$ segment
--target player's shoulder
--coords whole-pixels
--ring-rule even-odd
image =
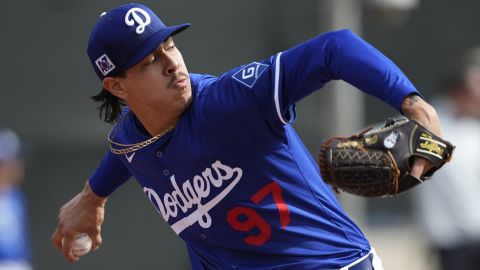
[[[148,139],[148,133],[141,124],[127,105],[122,110],[122,111],[119,117],[113,127],[109,133],[109,139],[113,140],[120,143],[128,143],[132,140],[144,139],[144,137]]]
[[[221,79],[231,81],[232,85],[244,88],[248,88],[250,89],[254,88],[261,79],[268,77],[269,72],[268,72],[271,68],[272,63],[271,58],[261,60],[248,63],[248,64],[237,67],[222,75]]]
[[[215,76],[208,74],[189,73],[191,83],[192,87],[196,92],[200,92],[214,83],[218,78]]]

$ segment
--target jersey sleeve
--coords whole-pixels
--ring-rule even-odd
[[[284,52],[276,55],[275,60],[276,77],[275,82],[279,97],[279,108],[282,112],[289,106],[317,89],[321,88],[325,83],[331,80],[344,80],[360,90],[389,104],[399,111],[403,100],[407,95],[418,92],[412,83],[398,67],[388,58],[372,46],[349,30],[341,30],[327,33],[319,36]]]
[[[98,167],[94,172],[89,179],[89,183],[94,193],[101,197],[106,197],[110,195],[113,191],[126,182],[131,176],[130,172],[116,155],[108,151],[107,153]]]
[[[394,63],[372,46],[349,30],[341,30],[326,33],[269,58],[233,69],[217,78],[209,76],[195,77],[197,87],[204,90],[200,95],[208,96],[206,107],[215,118],[228,117],[238,117],[241,113],[245,117],[255,117],[255,112],[260,112],[271,123],[278,125],[288,124],[296,118],[295,103],[313,92],[321,88],[328,82],[332,80],[344,80],[360,90],[389,104],[400,111],[402,101],[408,95],[414,93],[419,94],[415,87],[405,75]]]

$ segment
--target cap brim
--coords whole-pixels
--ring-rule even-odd
[[[168,38],[168,37],[173,36],[179,33],[187,28],[192,24],[187,23],[168,27],[151,35],[148,39],[146,39],[129,59],[123,67],[118,70],[124,71],[138,63],[157,48],[159,44]]]

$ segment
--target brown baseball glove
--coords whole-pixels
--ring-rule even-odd
[[[319,162],[322,178],[337,191],[341,190],[364,197],[382,197],[396,195],[405,191],[428,179],[447,162],[450,161],[454,147],[451,143],[438,137],[413,120],[404,119],[399,120],[389,119],[383,127],[374,130],[370,128],[357,135],[353,135],[349,137],[332,137],[323,142],[319,158]],[[423,175],[420,179],[413,176],[409,173],[415,157],[422,157],[432,162],[435,166]]]

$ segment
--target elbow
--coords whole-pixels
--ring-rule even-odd
[[[348,29],[339,29],[341,30],[337,30],[328,32],[320,36],[324,36],[328,38],[329,39],[337,40],[354,39],[358,39],[359,37],[359,36],[355,34],[352,30]]]
[[[338,51],[345,47],[353,44],[354,46],[362,43],[361,38],[349,29],[342,29],[340,30],[330,31],[318,36],[316,39],[316,44],[321,45],[325,49],[333,53]]]

